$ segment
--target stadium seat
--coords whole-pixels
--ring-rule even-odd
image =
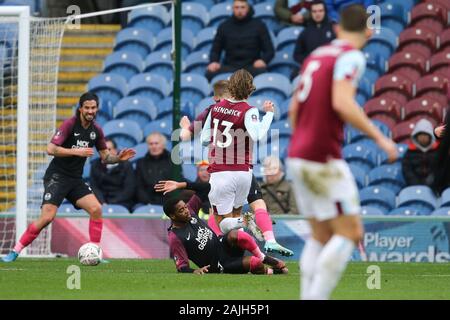
[[[125,28],[118,33],[116,37],[115,47],[114,50],[119,51],[131,52],[139,54],[143,60],[151,52],[154,42],[154,35],[149,31],[144,29],[138,28]]]
[[[195,106],[194,111],[194,118],[195,118],[207,108],[213,104],[214,104],[214,99],[213,101],[212,97],[207,97],[203,99]]]
[[[373,142],[372,139],[369,138],[362,132],[349,125],[345,125],[344,137],[345,141],[349,144],[364,140],[368,141]],[[381,122],[376,120],[372,120],[372,123],[386,136],[391,137],[391,132],[388,126]]]
[[[141,129],[137,123],[131,120],[113,120],[108,122],[104,125],[103,129],[105,136],[115,140],[118,146],[118,149],[126,148],[130,148],[139,143],[143,141],[143,134]]]
[[[154,51],[160,50],[171,51],[172,45],[172,34],[173,30],[170,26],[160,31],[157,35],[155,39],[155,44]],[[188,29],[183,28],[181,37],[182,47],[182,57],[185,58],[193,50],[194,46],[194,34]]]
[[[385,27],[380,29],[376,29],[366,45],[364,51],[371,52],[376,52],[385,58],[388,58],[395,50],[397,46],[397,35],[393,31]]]
[[[354,164],[359,166],[367,172],[375,166],[377,162],[377,151],[376,147],[370,144],[362,143],[354,143],[345,146],[342,151],[343,156],[346,161],[350,164]]]
[[[437,201],[435,196],[433,192],[429,187],[421,185],[416,185],[407,187],[401,190],[398,196],[398,207],[413,207],[417,209],[419,215],[427,215],[431,213],[437,206]]]
[[[450,66],[442,66],[444,67],[439,67],[439,68],[433,71],[433,75],[435,75],[440,76],[446,78],[450,83]]]
[[[450,207],[450,188],[448,188],[444,190],[441,195],[440,207]]]
[[[383,210],[377,207],[366,206],[362,206],[361,209],[361,215],[366,216],[380,216],[384,215]]]
[[[263,108],[264,101],[268,100],[272,100],[268,96],[256,95],[252,95],[248,100],[248,104],[253,107],[255,107],[260,111],[260,115],[263,116],[265,115]],[[273,121],[277,121],[280,120],[280,110],[281,109],[276,106],[275,107],[274,117]]]
[[[445,26],[439,19],[436,19],[428,17],[429,18],[424,18],[419,20],[412,25],[415,27],[423,27],[427,28],[436,34],[439,34],[444,30]]]
[[[420,215],[420,211],[418,208],[414,207],[410,207],[406,206],[407,207],[399,207],[392,210],[387,214],[390,216],[415,216]]]
[[[268,67],[270,72],[282,74],[283,75],[289,79],[293,73],[299,70],[299,65],[294,60],[291,53],[284,51],[280,52],[277,52],[274,57],[270,62]]]
[[[170,15],[165,6],[151,6],[146,8],[132,10],[128,15],[128,26],[131,27],[141,28],[146,30],[150,30],[156,34],[166,27],[171,19]]]
[[[417,98],[409,101],[404,107],[404,112],[403,112],[405,120],[409,120],[419,115],[430,117],[434,119],[438,124],[444,120],[443,114],[444,116],[444,109],[447,107],[442,105],[436,100],[431,98],[425,97],[420,97],[422,98]]]
[[[168,81],[173,80],[173,63],[171,57],[170,51],[157,51],[148,55],[145,60],[145,65],[144,72],[150,72],[154,74],[162,76]]]
[[[381,55],[377,52],[369,51],[365,48],[363,50],[366,60],[366,64],[367,68],[376,71],[378,75],[383,75],[386,69],[386,59]]]
[[[429,58],[434,50],[433,50],[428,46],[425,45],[420,42],[411,42],[405,45],[404,45],[400,51],[409,52],[415,52],[422,55],[423,56],[427,59]]]
[[[135,75],[143,71],[144,65],[143,61],[138,53],[131,52],[127,52],[117,51],[119,52],[114,52],[106,57],[104,64],[104,73],[109,73],[121,75],[123,77],[128,81]]]
[[[173,162],[180,161],[186,164],[194,164],[208,158],[208,148],[203,147],[201,143],[200,139],[195,139],[193,140],[180,142],[177,146],[178,150],[179,159],[172,159]],[[176,152],[171,155],[176,155]]]
[[[273,100],[275,100],[274,102],[278,104],[286,99],[290,96],[292,91],[291,84],[288,78],[280,74],[274,73],[266,73],[258,75],[254,79],[254,84],[256,88],[254,95],[264,95],[272,97]]]
[[[403,30],[406,25],[408,21],[407,11],[401,6],[397,4],[394,4],[385,2],[380,4],[379,6],[381,13],[381,26],[388,28],[395,32],[397,35]]]
[[[389,72],[396,70],[403,67],[407,67],[415,69],[422,75],[426,70],[426,66],[427,60],[423,55],[413,51],[403,50],[394,54],[393,54],[389,60]]]
[[[185,66],[184,68],[184,72],[189,73],[194,73],[199,74],[203,76],[210,61],[209,54],[209,53],[201,51],[195,51],[187,56],[186,60],[184,62]]]
[[[387,1],[383,0],[382,2],[386,2],[402,6],[405,12],[410,12],[417,2],[417,0],[391,0]]]
[[[121,205],[113,204],[103,204],[102,207],[102,213],[104,216],[111,215],[124,214],[128,214],[130,213],[128,209],[125,207]]]
[[[222,73],[220,74],[219,74],[213,77],[210,82],[212,85],[218,81],[223,80],[229,80],[230,76],[231,78],[232,73]]]
[[[254,17],[257,18],[261,19],[266,25],[268,30],[270,30],[276,33],[278,33],[282,26],[279,22],[277,18],[275,17],[274,8],[273,4],[271,4],[267,2],[263,2],[263,3],[256,4],[253,8],[255,13]]]
[[[67,204],[63,204],[60,206],[59,207],[57,212],[61,214],[77,214],[84,213],[84,211],[81,211],[77,209],[70,203],[65,203]]]
[[[207,79],[203,76],[198,74],[192,73],[183,73],[181,76],[181,98],[182,102],[187,100],[193,104],[193,108],[204,98],[210,95],[211,90]]]
[[[292,134],[292,129],[290,125],[290,122],[286,120],[281,120],[279,121],[273,122],[270,128],[271,132],[270,132],[272,137],[274,133],[272,130],[278,130],[279,133],[279,137],[290,137]]]
[[[439,68],[444,67],[450,67],[450,50],[444,50],[432,56],[430,60],[430,72],[432,72]],[[450,74],[446,77],[449,78]]]
[[[291,55],[293,55],[294,50],[296,42],[299,36],[304,29],[304,28],[299,26],[296,26],[292,27],[288,27],[281,29],[277,37],[277,49],[276,47],[277,52],[286,52],[290,54]]]
[[[397,162],[401,162],[401,161],[404,156],[404,155],[408,149],[408,145],[406,144],[401,143],[397,143],[397,149],[399,157],[398,158],[396,161]],[[380,165],[389,164],[387,157],[387,155],[385,152],[381,152],[380,154],[379,152],[379,163]]]
[[[288,118],[289,107],[291,100],[291,98],[289,97],[280,104],[279,105],[275,105],[275,108],[278,108],[280,113],[280,119],[284,119]]]
[[[437,93],[447,94],[448,86],[448,79],[438,75],[428,75],[423,77],[416,81],[415,85],[416,87],[416,96],[420,96],[426,93],[431,92],[439,92]]]
[[[152,216],[158,217],[162,217],[164,214],[163,207],[159,205],[149,205],[140,206],[133,211],[133,214],[148,214]]]
[[[127,84],[126,79],[119,75],[106,73],[98,75],[91,79],[88,83],[88,90],[93,92],[97,94],[99,98],[102,102],[100,108],[105,108],[108,110],[112,111],[113,108],[120,99],[127,95]]]
[[[386,91],[397,91],[402,94],[409,98],[412,96],[413,82],[408,78],[399,74],[395,75],[396,74],[386,74],[378,79],[375,84],[375,97]]]
[[[360,199],[362,206],[368,206],[377,208],[381,210],[385,214],[386,214],[395,207],[396,196],[392,191],[383,187],[377,186],[369,186],[359,191]]]
[[[435,3],[439,5],[448,10],[450,10],[450,3],[446,0],[424,0],[423,2],[431,3]]]
[[[401,50],[406,45],[411,43],[420,44],[429,48],[433,51],[435,50],[437,41],[437,37],[435,33],[428,29],[424,27],[410,27],[401,32],[399,39],[399,46]]]
[[[197,168],[195,164],[182,164],[182,167],[183,177],[192,182],[195,182],[197,178]]]
[[[154,32],[154,35],[158,33],[168,25],[171,18],[170,14],[164,6],[151,6],[141,9],[136,9],[131,11],[128,16],[128,27],[137,27]]]
[[[357,165],[353,164],[350,164],[349,167],[357,184],[359,190],[360,189],[365,188],[367,183],[366,180],[366,172],[362,168]]]
[[[86,161],[84,166],[83,168],[82,177],[83,181],[88,182],[89,182],[90,178],[91,165],[91,161]],[[43,178],[42,176],[41,179]]]
[[[209,20],[209,16],[208,12],[206,8],[203,4],[190,1],[186,2],[182,1],[182,13],[183,29],[186,28],[190,30],[193,34],[197,34],[203,28],[208,25]]]
[[[429,18],[439,20],[443,25],[447,25],[448,16],[447,14],[447,10],[443,7],[437,4],[433,3],[423,3],[415,5],[411,12],[411,24],[414,24],[418,21],[425,18]]]
[[[144,136],[146,137],[150,134],[154,132],[159,132],[163,134],[170,140],[172,135],[173,129],[172,116],[170,113],[169,115],[151,122],[145,126],[144,131]]]
[[[400,143],[409,143],[411,134],[414,129],[416,122],[417,121],[410,120],[409,121],[405,121],[401,122],[394,127],[392,131],[392,137],[395,142]]]
[[[200,30],[196,37],[196,43],[195,50],[197,51],[201,51],[206,52],[209,54],[211,49],[214,38],[217,32],[217,28],[213,27],[210,27]]]
[[[157,105],[158,114],[157,115],[157,119],[160,119],[165,117],[170,114],[172,114],[173,108],[173,98],[171,97],[167,97],[159,102]]]
[[[156,104],[167,96],[169,95],[169,86],[167,82],[164,77],[154,74],[148,72],[139,74],[131,78],[129,82],[129,95],[146,97],[152,99],[155,104]]]
[[[209,24],[210,27],[216,27],[220,25],[223,21],[231,17],[232,13],[232,4],[228,2],[224,3],[219,3],[215,5],[210,9],[209,16],[210,17]]]
[[[381,186],[386,188],[392,191],[396,194],[404,187],[405,183],[402,172],[402,168],[401,163],[394,163],[396,164],[382,165],[377,167],[371,170],[368,175],[368,186]]]
[[[367,79],[368,78],[362,77],[359,82],[357,90],[357,94],[362,94],[364,97],[366,101],[371,98],[373,94],[372,89],[372,85],[374,84]]]
[[[439,34],[441,35],[439,36],[440,40],[440,46],[439,48],[441,51],[446,49],[446,48],[450,47],[450,28],[448,28]]]
[[[450,216],[450,207],[441,207],[441,208],[434,210],[431,214],[431,216]]]
[[[217,1],[213,0],[195,0],[196,3],[201,3],[205,8],[209,8],[215,5]]]
[[[377,97],[369,100],[364,106],[364,110],[367,115],[372,118],[372,116],[382,114],[386,115],[391,118],[396,122],[400,120],[402,115],[401,104],[397,100],[385,97]]]
[[[149,149],[147,144],[145,141],[134,146],[133,148],[136,152],[136,155],[128,161],[130,161],[133,163],[138,162],[136,161],[142,158],[145,157],[148,152]]]
[[[157,118],[158,111],[152,100],[148,98],[144,97],[133,96],[129,96],[124,98],[119,101],[114,109],[114,119],[123,119],[132,120],[139,124],[142,130],[147,123]]]

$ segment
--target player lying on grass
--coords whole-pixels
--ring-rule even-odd
[[[261,231],[265,241],[264,250],[267,252],[277,252],[285,256],[292,256],[294,252],[280,245],[276,240],[273,230],[272,221],[267,210],[267,206],[265,202],[262,198],[262,194],[261,189],[254,175],[252,175],[252,180],[250,190],[247,197],[247,200],[254,214],[256,224]],[[199,114],[193,123],[185,116],[181,119],[180,124],[181,129],[180,137],[182,141],[190,140],[196,132],[200,132],[209,114],[212,107],[223,99],[229,99],[230,95],[228,89],[228,80],[221,80],[213,84],[214,95],[213,99],[215,103],[206,108],[204,111]],[[217,234],[221,233],[220,229],[217,226],[215,215],[210,215],[209,225]],[[208,183],[208,192],[210,191],[210,186]],[[197,129],[194,124],[199,127]]]
[[[225,273],[244,274],[250,272],[254,274],[287,274],[288,270],[284,262],[262,253],[255,241],[249,234],[240,230],[232,230],[219,237],[209,228],[206,222],[199,218],[197,214],[201,207],[201,200],[197,195],[193,195],[187,204],[178,197],[173,196],[165,201],[163,208],[166,215],[170,218],[172,223],[168,233],[170,251],[179,272],[200,274],[209,273]],[[190,268],[189,259],[198,266],[197,270]],[[251,252],[252,256],[243,256],[246,250]]]

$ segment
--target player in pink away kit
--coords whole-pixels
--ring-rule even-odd
[[[341,148],[343,141],[343,124],[347,123],[360,130],[375,141],[382,150],[386,152],[390,161],[397,159],[397,150],[393,141],[385,137],[368,119],[354,98],[358,80],[365,71],[365,57],[359,49],[363,47],[371,33],[367,26],[367,16],[364,7],[357,5],[352,5],[343,9],[337,31],[338,39],[313,51],[303,64],[301,72],[302,78],[292,98],[289,113],[295,139],[290,141],[287,163],[293,183],[299,209],[308,220],[313,234],[306,242],[300,258],[301,278],[301,299],[328,299],[339,280],[355,247],[363,236],[363,228],[359,216],[360,211],[358,190],[353,177],[346,162],[342,159]]]
[[[204,125],[201,135],[202,143],[210,146],[209,159],[210,164],[208,170],[211,174],[210,181],[211,189],[208,196],[220,229],[224,234],[233,229],[244,227],[244,221],[240,216],[242,206],[247,203],[247,199],[252,181],[252,159],[253,141],[258,141],[265,137],[273,119],[274,106],[272,102],[265,100],[264,107],[266,113],[260,123],[258,109],[248,105],[246,100],[255,89],[251,74],[241,68],[230,77],[228,89],[232,99],[224,99],[212,107]]]
[[[52,222],[62,201],[66,198],[78,209],[83,209],[90,215],[89,226],[89,232],[90,242],[100,244],[103,223],[102,218],[102,207],[92,190],[82,179],[83,167],[87,159],[94,154],[93,146],[97,148],[104,164],[111,164],[126,161],[135,155],[135,151],[131,149],[124,149],[116,156],[111,155],[106,146],[103,130],[95,121],[99,100],[93,92],[86,92],[80,98],[76,115],[64,121],[53,137],[47,147],[47,153],[54,157],[47,168],[44,178],[44,192],[41,210],[41,215],[36,221],[32,222],[9,254],[2,259],[5,262],[11,262],[17,259],[20,252],[26,247],[31,244],[43,229]]]

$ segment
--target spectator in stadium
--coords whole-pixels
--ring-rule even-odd
[[[101,161],[101,159],[97,159],[92,162],[90,174],[90,184],[97,198],[101,203],[123,205],[129,210],[133,207],[135,194],[136,182],[131,163],[127,162],[121,162],[113,164],[106,164]],[[106,138],[106,146],[109,152],[114,156],[118,155],[116,143],[111,139]]]
[[[311,0],[276,0],[274,8],[274,12],[279,21],[288,25],[292,25],[297,26],[304,25],[310,16],[309,11]]]
[[[446,188],[450,187],[450,131],[446,129],[450,127],[450,112],[447,112],[445,121],[443,125],[441,125],[434,129],[435,136],[439,139],[439,146],[437,152],[437,156],[435,168],[434,172],[435,176],[433,187],[434,191],[438,194],[442,193]]]
[[[197,214],[201,206],[201,200],[194,194],[190,199],[187,204],[175,195],[169,193],[169,197],[165,200],[163,208],[165,214],[170,218],[172,223],[168,233],[170,253],[174,260],[178,272],[199,274],[210,273],[227,273],[244,274],[250,272],[256,274],[285,274],[289,272],[283,261],[269,256],[262,253],[253,237],[241,230],[232,230],[218,237],[205,221],[199,218]],[[197,270],[190,268],[189,259],[198,266]],[[249,251],[252,256],[244,256],[245,251]],[[194,189],[192,185],[188,184],[188,189]]]
[[[243,68],[249,72],[254,76],[266,72],[268,64],[274,56],[274,47],[268,30],[265,24],[261,20],[253,18],[254,12],[247,0],[234,0],[233,5],[233,15],[228,19],[219,25],[210,53],[210,62],[207,68],[206,77],[210,80],[217,74],[236,71]],[[225,56],[222,64],[221,62],[221,55],[224,50]]]
[[[306,27],[300,34],[296,42],[293,56],[295,61],[296,61],[301,65],[305,59],[312,51],[321,46],[330,42],[336,38],[332,23],[329,21],[326,7],[323,1],[319,0],[315,0],[311,5],[311,18]]]
[[[402,171],[407,186],[414,185],[427,185],[431,187],[434,181],[434,170],[436,163],[437,151],[439,143],[436,140],[433,133],[433,126],[431,122],[425,119],[421,119],[416,125],[411,135],[411,141],[402,161]]]
[[[174,179],[173,174],[172,163],[169,150],[165,149],[167,141],[166,137],[162,134],[158,132],[153,132],[147,136],[146,141],[148,145],[149,152],[142,158],[137,161],[136,168],[137,190],[137,203],[163,205],[163,200],[162,195],[154,191],[154,186],[158,181],[163,180]]]
[[[264,168],[264,177],[265,183],[261,185],[262,195],[264,200],[268,207],[268,211],[274,214],[299,214],[293,190],[291,184],[285,178],[285,174],[283,170],[283,165],[278,157],[272,156],[266,157],[263,164]]]

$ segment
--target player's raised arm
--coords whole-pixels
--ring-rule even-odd
[[[260,123],[259,118],[259,112],[257,108],[252,108],[246,112],[245,117],[245,126],[250,136],[253,141],[258,141],[265,137],[269,129],[273,119],[274,111],[274,106],[273,102],[269,101],[265,101],[263,106],[266,113]]]

